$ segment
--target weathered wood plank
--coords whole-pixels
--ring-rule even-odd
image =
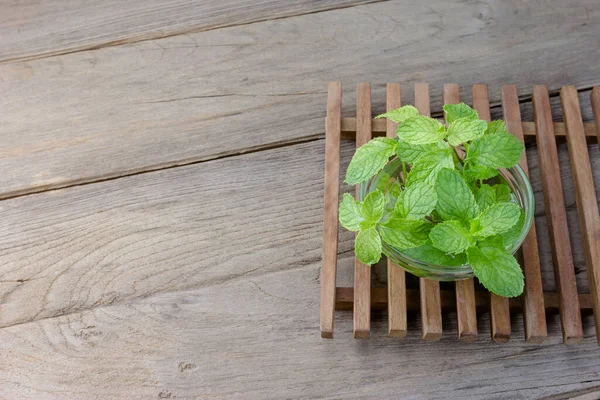
[[[0,231],[0,327],[76,311],[84,308],[110,304],[160,291],[178,290],[215,284],[244,276],[253,276],[269,271],[292,268],[321,260],[322,245],[324,158],[325,140],[315,142],[104,182],[7,200],[0,202],[3,221]],[[353,246],[352,233],[343,231],[339,247],[339,252],[348,252]],[[348,160],[354,152],[354,144],[346,141],[342,145],[342,158]]]
[[[374,1],[348,0],[299,0],[284,2],[274,0],[216,1],[211,0],[198,2],[153,0],[149,1],[106,1],[100,4],[83,1],[50,1],[27,0],[2,4],[0,20],[0,63],[63,54],[71,52],[94,49],[219,28],[346,7]]]
[[[292,268],[312,262],[320,262],[322,253],[324,139],[314,142],[103,182],[1,201],[2,222],[0,226],[0,326],[9,326],[98,306],[117,303],[159,292],[204,286],[233,279],[245,274],[252,276],[286,267]],[[579,228],[566,144],[560,144],[558,150],[574,261],[580,291],[588,290],[581,234]],[[532,184],[536,199],[536,220],[544,291],[556,290],[536,149],[529,149],[528,154]],[[339,243],[340,263],[347,261],[348,269],[338,268],[338,283],[351,286],[353,271],[353,233],[341,230]],[[593,144],[589,148],[595,180],[600,170],[600,155]],[[342,141],[342,169],[354,152],[354,142]],[[353,188],[344,184],[342,190],[349,193]]]
[[[536,127],[536,135],[542,180],[547,213],[548,231],[551,239],[552,255],[558,289],[560,296],[560,309],[564,343],[576,343],[582,340],[583,336],[580,309],[568,227],[567,215],[565,207],[557,148],[553,131],[551,112],[549,104],[548,91],[545,86],[534,86],[533,97]]]
[[[523,96],[531,93],[531,82],[550,82],[554,90],[567,83],[583,88],[598,83],[595,48],[600,27],[600,11],[593,0],[571,2],[551,1],[545,8],[530,7],[525,4],[439,2],[432,8],[431,4],[406,4],[398,0],[167,38],[0,66],[0,107],[2,111],[0,169],[7,172],[0,177],[1,197],[44,190],[241,153],[284,143],[323,136],[327,81],[338,80],[353,86],[357,81],[357,71],[373,85],[374,112],[385,110],[384,82],[392,78],[410,87],[419,80],[432,84],[432,111],[441,111],[441,86],[450,77],[459,84],[471,85],[474,77],[489,84],[491,104],[500,103],[500,84],[514,82]],[[355,92],[347,91],[345,113],[354,115]],[[556,54],[561,54],[561,68],[539,68],[539,65],[556,65]],[[453,23],[440,22],[451,14]],[[511,32],[510,44],[505,34]]]
[[[457,307],[458,335],[459,339],[465,341],[474,341],[477,337],[477,320],[475,303],[474,284],[473,278],[469,279],[461,280],[455,282],[456,299]],[[443,88],[443,100],[444,104],[454,104],[459,103],[459,86],[456,84],[445,84]],[[464,157],[464,152],[459,156]]]
[[[524,321],[525,341],[533,343],[541,343],[547,335],[546,319],[540,265],[536,226],[534,222],[519,252],[520,258],[525,280],[525,286],[523,294]],[[523,143],[524,137],[521,122],[521,116],[516,86],[512,85],[503,85],[502,90],[502,98],[504,114],[504,119],[506,123],[507,131],[516,136]],[[529,177],[529,171],[526,152],[524,152],[519,163]]]
[[[577,208],[579,216],[579,223],[584,242],[584,249],[592,300],[593,300],[597,338],[600,344],[600,291],[600,242],[600,219],[597,200],[594,188],[594,182],[589,155],[584,134],[580,108],[576,89],[572,86],[564,86],[561,91],[561,98],[567,131],[567,141],[574,181]]]
[[[505,342],[509,340],[511,332],[510,311],[508,299],[491,293],[490,296],[491,328],[492,339],[497,342]],[[491,121],[488,88],[486,84],[475,84],[472,90],[473,108],[478,112],[479,118],[489,122]]]
[[[340,178],[339,174],[340,166],[340,152],[342,87],[340,82],[330,82],[328,92],[326,129],[325,167],[324,200],[323,245],[322,257],[320,321],[321,336],[327,338],[333,338],[336,277],[338,242],[338,210]]]
[[[437,281],[420,278],[419,282],[421,309],[422,339],[430,341],[435,341],[440,339],[442,335],[442,320],[440,298],[440,287]],[[415,100],[415,106],[422,115],[430,116],[430,98],[429,85],[426,83],[416,83],[414,96]]]
[[[406,282],[405,271],[401,268],[393,263],[390,259],[387,259],[388,282],[388,292],[389,296],[388,307],[388,336],[393,337],[402,338],[406,336],[407,323],[406,306]],[[394,83],[387,83],[387,110],[393,110],[401,106],[401,88],[400,84]],[[395,131],[398,125],[391,120],[387,120],[387,126],[386,137],[396,137]]]
[[[0,373],[3,379],[0,389],[0,397],[9,399],[36,398],[134,400],[154,398],[213,398],[236,399],[293,398],[381,398],[472,399],[536,398],[600,385],[600,348],[596,345],[592,329],[586,329],[586,337],[580,346],[561,346],[559,325],[552,322],[548,343],[539,347],[525,344],[519,339],[500,346],[485,339],[473,344],[457,343],[455,337],[436,343],[420,343],[420,333],[414,319],[409,320],[408,338],[401,342],[388,339],[385,315],[374,315],[372,339],[358,343],[352,340],[352,319],[350,311],[336,314],[336,340],[320,339],[318,332],[319,260],[289,269],[285,260],[279,260],[277,268],[264,275],[244,275],[230,281],[188,291],[158,294],[126,304],[108,306],[0,330]],[[483,317],[482,335],[489,335],[489,324]],[[511,371],[498,379],[498,371]],[[450,327],[457,324],[449,319]],[[244,268],[244,260],[237,267]]]
[[[371,281],[371,266],[363,264],[355,255],[354,280],[355,295],[354,300],[353,318],[354,324],[353,333],[354,337],[363,339],[369,338],[370,332],[371,307],[370,303]],[[371,104],[371,87],[369,83],[359,83],[357,87],[357,104],[356,108],[357,120],[356,147],[359,147],[371,140],[371,121],[372,117]],[[355,191],[355,195],[358,200],[359,197],[359,185],[356,185]]]

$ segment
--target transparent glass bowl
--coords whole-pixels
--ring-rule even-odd
[[[459,266],[444,266],[422,262],[406,255],[400,250],[383,242],[383,253],[393,262],[407,271],[417,276],[442,281],[454,281],[473,277],[474,273],[471,266],[467,264]],[[525,213],[525,221],[522,231],[515,242],[505,248],[513,254],[520,248],[533,223],[535,202],[532,188],[527,176],[519,165],[509,169],[501,169],[499,175],[494,179],[498,182],[507,184],[512,190],[514,199],[523,209]],[[398,176],[402,169],[402,162],[396,158],[389,162],[383,170],[370,180],[360,185],[359,196],[361,201],[372,191],[376,188],[380,180]]]

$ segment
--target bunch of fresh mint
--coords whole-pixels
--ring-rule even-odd
[[[469,263],[482,284],[492,292],[505,297],[519,296],[523,290],[523,274],[516,260],[505,248],[517,240],[525,222],[524,213],[508,186],[493,178],[497,176],[499,168],[510,168],[517,164],[524,149],[522,143],[507,132],[504,121],[487,122],[479,119],[477,112],[464,103],[444,106],[448,127],[434,119],[419,115],[418,110],[411,106],[405,106],[378,116],[398,123],[397,138],[378,137],[358,148],[348,168],[345,181],[350,185],[365,182],[380,172],[395,155],[402,163],[402,172],[396,177],[384,176],[379,182],[378,187],[359,202],[346,193],[339,207],[339,219],[344,228],[357,232],[354,251],[361,262],[371,265],[377,263],[381,257],[383,241],[414,259],[443,266],[459,266]]]

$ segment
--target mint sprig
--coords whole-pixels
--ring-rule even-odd
[[[479,119],[477,112],[464,103],[443,106],[448,127],[435,119],[418,115],[416,108],[408,105],[376,117],[389,119],[399,124],[396,139],[384,137],[374,139],[357,149],[348,169],[345,181],[350,184],[363,183],[379,173],[376,187],[360,202],[345,193],[339,207],[339,221],[346,229],[356,232],[355,251],[360,262],[371,265],[380,260],[384,244],[392,247],[418,261],[449,267],[470,264],[475,274],[485,287],[499,295],[509,297],[518,296],[523,291],[523,275],[515,258],[506,250],[518,240],[525,224],[525,215],[510,187],[497,177],[499,168],[510,168],[517,164],[524,149],[522,143],[507,132],[504,121],[485,122]],[[402,172],[393,174],[385,167],[393,156],[401,162]]]

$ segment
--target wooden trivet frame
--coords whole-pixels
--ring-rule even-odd
[[[354,287],[336,287],[338,247],[338,208],[340,185],[340,142],[342,138],[355,140],[357,148],[376,136],[394,137],[397,124],[382,119],[372,120],[371,103],[371,88],[369,83],[358,83],[356,118],[342,118],[342,87],[340,82],[329,82],[327,103],[323,249],[321,284],[320,329],[322,338],[333,338],[335,310],[353,310],[353,334],[355,338],[368,338],[370,334],[370,309],[388,309],[388,337],[403,338],[407,332],[407,310],[420,310],[423,340],[440,340],[442,333],[442,311],[457,311],[459,341],[474,341],[477,337],[477,311],[489,310],[491,314],[491,337],[496,342],[506,342],[511,334],[510,309],[519,309],[524,312],[525,342],[540,343],[547,337],[546,310],[559,309],[564,343],[580,343],[583,338],[581,310],[593,308],[597,338],[600,339],[600,220],[588,150],[586,142],[600,139],[600,87],[593,88],[591,97],[595,123],[583,123],[575,86],[566,86],[560,91],[564,122],[553,123],[548,91],[545,86],[533,86],[534,122],[522,122],[516,85],[502,86],[502,106],[508,131],[521,140],[536,137],[557,287],[557,292],[543,292],[535,224],[522,246],[522,266],[525,277],[525,289],[521,298],[509,299],[485,292],[475,291],[473,279],[457,281],[454,290],[441,290],[438,281],[419,278],[419,290],[406,289],[405,271],[388,261],[387,288],[371,288],[371,268],[355,258]],[[555,137],[566,137],[574,181],[576,200],[591,294],[579,294],[577,290]],[[487,84],[473,85],[473,105],[482,119],[491,120]],[[415,106],[422,115],[430,115],[429,86],[425,83],[415,84]],[[397,83],[387,83],[387,111],[401,106],[401,86]],[[443,90],[443,104],[459,103],[459,87],[455,84],[445,84]],[[525,153],[519,164],[528,172]]]

